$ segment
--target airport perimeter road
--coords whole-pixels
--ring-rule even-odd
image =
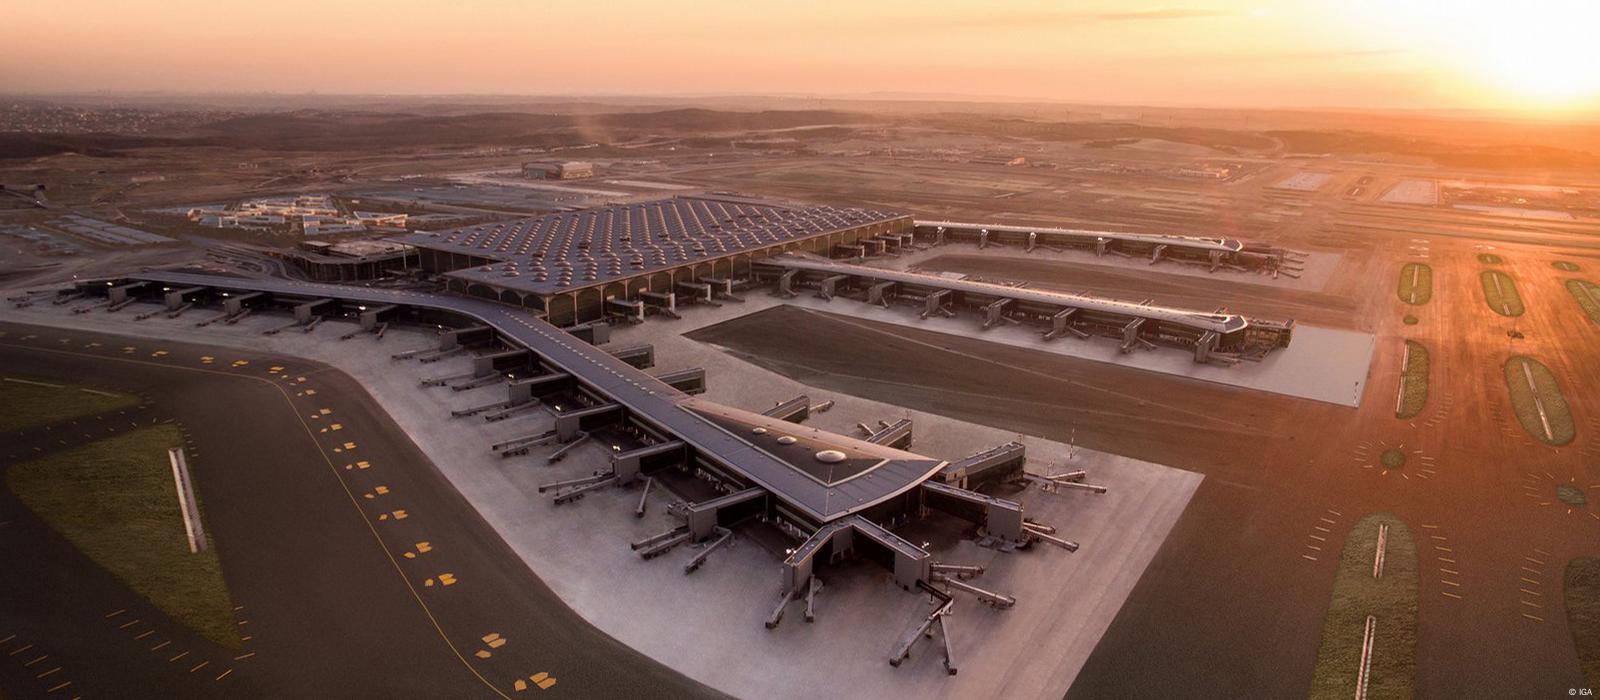
[[[242,650],[223,649],[189,634],[76,553],[8,495],[0,503],[0,551],[7,562],[0,580],[0,681],[9,697],[52,696],[7,654],[26,643],[52,656],[85,697],[169,696],[316,697],[704,697],[714,692],[629,649],[585,623],[530,571],[358,384],[335,370],[306,361],[200,346],[0,323],[0,363],[8,373],[77,382],[146,395],[150,419],[172,418],[187,431],[189,461],[245,640]]]

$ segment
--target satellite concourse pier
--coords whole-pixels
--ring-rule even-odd
[[[947,615],[959,593],[1004,610],[1017,602],[1012,598],[965,582],[982,568],[936,561],[932,553],[894,533],[901,525],[939,512],[970,524],[980,545],[1011,552],[1043,541],[1072,551],[1078,545],[1054,536],[1054,529],[1027,519],[1020,504],[977,491],[993,485],[1036,483],[1040,477],[1026,473],[1024,447],[1013,442],[951,463],[913,453],[911,421],[884,422],[860,439],[806,427],[800,421],[822,408],[801,397],[759,413],[717,404],[696,396],[707,384],[704,370],[693,369],[654,376],[643,371],[653,363],[653,351],[631,348],[608,352],[523,310],[481,299],[406,290],[157,271],[77,284],[60,295],[61,300],[116,295],[124,308],[138,302],[162,304],[169,314],[222,306],[224,319],[247,313],[293,316],[293,322],[267,332],[296,328],[309,332],[325,320],[354,321],[357,329],[343,338],[366,334],[378,340],[390,324],[416,323],[442,328],[438,349],[397,353],[394,359],[427,362],[466,352],[474,357],[470,373],[424,379],[423,384],[460,390],[504,383],[506,400],[456,411],[456,418],[498,420],[522,411],[545,410],[555,419],[552,430],[488,446],[507,457],[529,454],[534,448],[553,447],[543,462],[557,462],[578,445],[593,442],[610,446],[609,466],[589,476],[545,485],[557,504],[574,502],[598,488],[640,486],[641,490],[693,483],[698,493],[719,493],[672,507],[682,525],[631,545],[644,558],[655,558],[685,543],[707,544],[685,564],[685,573],[698,570],[741,527],[763,522],[794,539],[784,563],[768,628],[777,628],[791,602],[804,600],[807,621],[814,619],[821,583],[816,571],[842,559],[857,558],[879,563],[901,589],[942,598]],[[889,657],[896,666],[923,633],[944,625],[938,617],[918,621],[917,631]],[[955,658],[945,635],[946,666],[953,674]],[[607,334],[585,332],[597,341]],[[635,516],[645,509],[643,493]]]

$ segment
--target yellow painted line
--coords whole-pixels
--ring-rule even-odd
[[[307,389],[303,392],[307,396],[312,396],[316,394],[316,391],[313,389]]]
[[[1524,588],[1519,588],[1519,592],[1520,591],[1526,594],[1538,597],[1542,597],[1542,593],[1541,593]]]
[[[347,442],[343,444],[343,448],[347,450],[356,448],[356,444],[353,442]]]
[[[409,516],[405,510],[401,509],[402,510],[395,510],[393,513],[394,519],[399,520],[404,519]]]
[[[1452,593],[1448,591],[1442,591],[1443,595],[1453,598],[1461,600],[1462,596]]]
[[[30,667],[50,657],[46,654],[38,657],[24,664],[24,667]]]
[[[1300,555],[1306,559],[1313,561],[1317,561],[1319,560],[1315,557],[1310,555],[1304,554]]]
[[[169,662],[175,662],[181,659],[189,654],[188,650],[181,653],[169,659]]]
[[[329,426],[330,429],[335,431],[342,430],[342,424],[334,423]]]
[[[135,637],[136,640],[141,640],[155,633],[155,630],[148,630],[143,633]]]
[[[1520,603],[1527,606],[1537,608],[1542,608],[1542,605],[1530,601],[1522,600]]]
[[[116,616],[124,613],[127,609],[120,609],[106,615],[105,616],[106,620]]]
[[[510,700],[510,696],[488,680],[467,659],[446,634],[434,613],[402,569],[401,564],[379,534],[375,525],[360,507],[360,502],[348,484],[342,478],[338,480],[351,504],[364,519],[376,543],[389,559],[392,567],[405,583],[437,634],[461,664],[494,694],[506,700]],[[2,345],[23,349],[106,361],[146,365],[178,371],[198,372],[223,376],[232,376],[263,383],[278,390],[286,405],[293,411],[292,400],[287,391],[278,385],[263,378],[245,375],[236,375],[218,370],[179,366],[172,366],[131,358],[108,357],[71,351],[35,348],[31,346],[0,343]],[[332,459],[316,440],[309,424],[302,418],[302,427],[307,437],[322,453],[326,467],[338,478],[338,470]],[[297,381],[304,382],[304,377],[298,377]]]
[[[62,670],[62,667],[57,666],[40,674],[36,675],[36,679],[42,679],[49,676]]]
[[[1460,584],[1458,582],[1454,582],[1442,579],[1441,578],[1441,583],[1459,588]]]
[[[389,493],[388,487],[381,485],[375,487],[374,491],[380,495],[385,495]]]
[[[256,652],[249,652],[242,655],[234,657],[234,661],[241,661],[255,656]]]
[[[67,681],[46,690],[48,691],[46,692],[53,693],[68,687],[71,685],[71,681]]]
[[[213,680],[220,681],[227,676],[232,673],[233,669],[229,668],[217,676]]]
[[[322,408],[318,410],[319,415],[328,415],[332,413],[331,409],[327,408]]]
[[[1529,619],[1541,622],[1543,622],[1544,618],[1533,615],[1525,613],[1522,613],[1522,616]]]
[[[198,664],[190,668],[188,672],[193,673],[210,664],[208,660],[206,661],[202,661]]]
[[[416,546],[417,551],[425,553],[432,550],[433,548],[430,542],[425,541],[421,542],[418,542]]]
[[[487,659],[491,657],[492,653],[486,650],[478,650],[475,654],[478,658],[483,659]]]
[[[527,681],[520,679],[516,679],[513,684],[513,688],[518,692],[523,692],[527,690],[528,686]]]
[[[1536,580],[1529,579],[1525,577],[1519,577],[1519,581],[1533,585],[1540,585],[1540,581]]]
[[[367,469],[371,466],[369,461],[361,460],[355,463],[358,468],[363,470]]]
[[[119,629],[126,629],[126,628],[140,623],[142,621],[139,619],[135,619],[119,626]]]
[[[161,643],[156,646],[151,648],[151,651],[157,651],[171,644],[170,640]]]

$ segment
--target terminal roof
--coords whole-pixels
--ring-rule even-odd
[[[619,204],[444,231],[412,234],[396,239],[424,248],[488,259],[494,262],[450,272],[451,277],[544,295],[722,257],[813,236],[903,217],[900,212],[825,205],[801,205],[741,197],[704,195],[683,196],[630,204]]]

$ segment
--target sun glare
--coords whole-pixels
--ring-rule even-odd
[[[1491,0],[1463,0],[1448,3],[1423,0],[1367,0],[1359,4],[1362,22],[1382,27],[1389,38],[1446,74],[1451,73],[1472,86],[1481,99],[1504,107],[1552,109],[1590,105],[1600,100],[1600,51],[1595,47],[1594,32],[1600,25],[1600,1],[1537,0],[1514,3]]]

